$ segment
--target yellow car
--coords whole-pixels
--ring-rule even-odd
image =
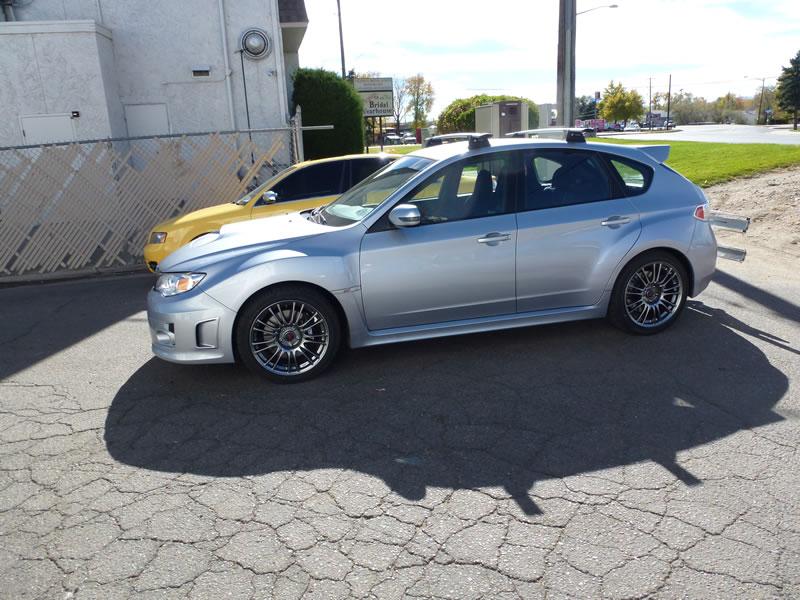
[[[169,220],[156,225],[151,232],[144,250],[145,263],[150,271],[154,271],[161,260],[182,246],[207,233],[217,231],[225,224],[314,208],[331,202],[348,189],[399,156],[386,154],[363,154],[306,161],[287,168],[237,201],[201,209]]]

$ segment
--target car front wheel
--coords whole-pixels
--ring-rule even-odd
[[[329,300],[317,290],[302,286],[280,286],[266,291],[257,296],[245,306],[236,326],[236,347],[239,358],[250,370],[274,382],[291,383],[307,380],[321,373],[333,360],[341,343],[341,327],[336,310]]]
[[[646,335],[660,332],[672,324],[683,310],[686,300],[688,288],[688,276],[685,268],[677,258],[669,252],[653,251],[645,253],[631,261],[621,272],[614,287],[608,311],[609,320],[618,327],[631,333]]]

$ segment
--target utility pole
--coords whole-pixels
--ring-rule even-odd
[[[649,79],[649,90],[648,111],[648,129],[652,131],[652,76]]]
[[[575,40],[576,10],[576,0],[559,0],[559,24],[557,70],[557,105],[558,115],[557,124],[566,127],[572,127],[574,122],[575,70]]]
[[[762,78],[762,85],[760,97],[759,102],[756,125],[760,125],[762,107],[764,91],[765,89],[765,79],[767,78]]]
[[[670,116],[671,89],[671,73],[669,76],[668,92],[667,107],[667,117],[666,121],[665,126],[667,129],[669,128]]]
[[[337,4],[338,22],[340,41],[341,68],[342,79],[346,79],[345,59],[343,39],[343,34],[341,13],[340,0],[336,0]]]

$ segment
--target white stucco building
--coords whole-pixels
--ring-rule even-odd
[[[240,129],[247,128],[244,88],[246,82],[251,127],[256,128],[286,126],[291,102],[290,76],[298,65],[298,51],[308,22],[303,0],[26,0],[8,5],[0,16],[0,106],[4,107],[0,127],[0,146],[45,143],[59,141]],[[254,29],[264,33],[270,47],[257,58],[239,53],[242,33]],[[251,50],[260,51],[258,33]]]

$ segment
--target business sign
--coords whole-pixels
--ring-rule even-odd
[[[365,117],[380,117],[393,115],[393,82],[392,78],[356,78],[354,81],[354,87],[362,99],[363,105],[363,112]]]

